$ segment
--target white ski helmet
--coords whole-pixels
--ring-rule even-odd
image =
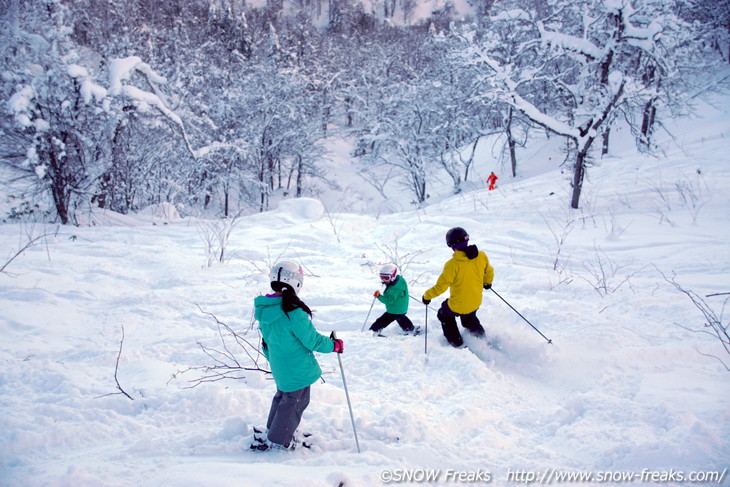
[[[379,274],[381,281],[386,284],[394,281],[397,275],[398,269],[394,264],[386,264],[381,267]]]
[[[297,295],[303,284],[304,275],[301,266],[293,261],[285,260],[279,262],[272,267],[270,274],[270,281],[273,289],[276,290],[273,285],[277,283],[287,284]]]

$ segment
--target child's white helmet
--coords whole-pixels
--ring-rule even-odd
[[[285,284],[292,288],[292,289],[296,295],[303,285],[303,280],[304,276],[303,271],[300,265],[293,261],[285,260],[274,265],[271,270],[270,275],[270,280],[273,289],[273,283],[280,283]]]
[[[393,282],[397,276],[398,268],[393,264],[386,264],[381,267],[379,275],[382,282],[387,284]]]

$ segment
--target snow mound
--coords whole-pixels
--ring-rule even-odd
[[[176,208],[170,202],[163,202],[163,203],[151,205],[139,211],[139,215],[148,216],[166,221],[171,221],[180,220],[181,218]]]
[[[82,227],[85,226],[91,227],[96,226],[126,226],[133,227],[142,225],[148,223],[143,221],[138,217],[134,215],[126,215],[111,210],[100,208],[94,208],[89,211],[84,213],[80,213],[76,215],[77,224]]]
[[[100,208],[93,208],[87,212],[77,214],[76,219],[79,226],[124,226],[133,227],[151,225],[155,225],[159,223],[165,223],[182,220],[176,208],[171,203],[161,203],[149,206],[141,210],[136,214],[123,214],[111,210]]]
[[[310,198],[295,198],[293,199],[286,199],[279,202],[278,210],[291,216],[292,218],[304,220],[318,220],[322,218],[324,214],[324,205],[318,200]]]

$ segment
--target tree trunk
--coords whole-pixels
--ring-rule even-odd
[[[653,133],[653,128],[656,112],[656,108],[654,104],[654,100],[652,97],[646,104],[644,108],[641,129],[641,143],[647,147],[650,146]]]
[[[517,163],[515,147],[516,149],[516,143],[511,131],[511,127],[513,118],[513,109],[514,108],[510,107],[506,124],[506,131],[509,149],[512,173],[512,177],[516,177],[516,169]]]
[[[351,128],[353,127],[354,119],[354,112],[353,107],[352,98],[348,96],[349,97],[345,97],[346,114],[347,120],[347,128]]]
[[[303,166],[302,159],[301,155],[298,155],[297,171],[296,190],[296,196],[300,198],[302,193],[303,175]]]
[[[413,160],[409,163],[410,167],[410,176],[413,192],[416,198],[416,201],[419,205],[425,202],[426,198],[426,178],[424,172],[419,164],[415,163],[418,162]]]
[[[322,117],[321,126],[323,137],[327,139],[328,133],[328,125],[330,118],[331,114],[331,110],[328,104],[328,91],[326,88],[323,92],[322,107]]]
[[[610,127],[608,127],[605,131],[602,136],[602,146],[601,157],[602,157],[608,154],[609,150]]]
[[[577,140],[575,141],[578,146],[578,151],[576,155],[576,161],[574,169],[573,186],[571,205],[572,209],[578,209],[585,174],[586,170],[586,166],[589,150],[596,137],[589,137],[584,140],[582,148],[579,144]]]
[[[70,193],[69,186],[70,182],[66,174],[66,168],[53,151],[54,150],[45,151],[45,158],[48,162],[49,169],[45,177],[48,178],[53,199],[57,214],[62,224],[68,224],[70,220],[69,205],[70,207]]]
[[[586,150],[582,149],[577,152],[576,161],[574,168],[573,187],[571,206],[574,210],[579,208],[579,203],[585,171]]]
[[[259,165],[258,179],[259,183],[260,199],[260,212],[266,211],[267,207],[267,192],[266,175],[265,154],[260,155],[261,159]]]
[[[57,183],[53,183],[52,189],[52,193],[55,207],[59,218],[62,224],[69,224],[69,216],[68,205],[65,197],[63,188],[58,185]]]

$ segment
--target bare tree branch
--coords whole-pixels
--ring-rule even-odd
[[[122,394],[131,400],[135,400],[122,388],[118,379],[118,374],[120,358],[122,353],[123,345],[125,337],[125,332],[123,324],[122,327],[122,336],[120,341],[119,350],[117,355],[114,376],[114,378],[117,388],[120,392],[114,393],[105,394],[96,398],[109,396],[111,395]]]
[[[243,334],[235,331],[228,325],[217,318],[214,314],[204,311],[200,306],[196,304],[202,313],[213,318],[217,326],[217,331],[221,344],[221,348],[213,348],[197,342],[202,352],[212,360],[212,365],[190,367],[175,374],[170,380],[177,378],[178,374],[196,371],[201,374],[197,377],[190,380],[191,385],[185,388],[194,388],[204,383],[215,382],[228,379],[238,380],[245,379],[247,372],[261,372],[267,374],[272,373],[258,364],[264,355],[260,350],[259,339],[254,343]]]
[[[676,280],[673,275],[671,279],[659,271],[667,282],[670,282],[677,290],[686,295],[703,315],[706,321],[702,329],[691,329],[681,325],[680,327],[696,333],[703,333],[708,334],[718,339],[725,352],[730,356],[730,321],[726,324],[722,324],[722,315],[718,316],[712,308],[696,293],[690,290],[684,289]],[[702,355],[715,358],[719,361],[728,372],[730,372],[730,363],[715,355],[703,353],[698,351]],[[730,295],[730,293],[716,293],[707,296],[726,295]],[[728,297],[725,302],[729,299]]]
[[[27,250],[38,244],[42,240],[52,235],[52,233],[45,233],[35,237],[30,237],[28,241],[3,264],[0,268],[0,273],[7,273],[6,269],[10,264]]]

